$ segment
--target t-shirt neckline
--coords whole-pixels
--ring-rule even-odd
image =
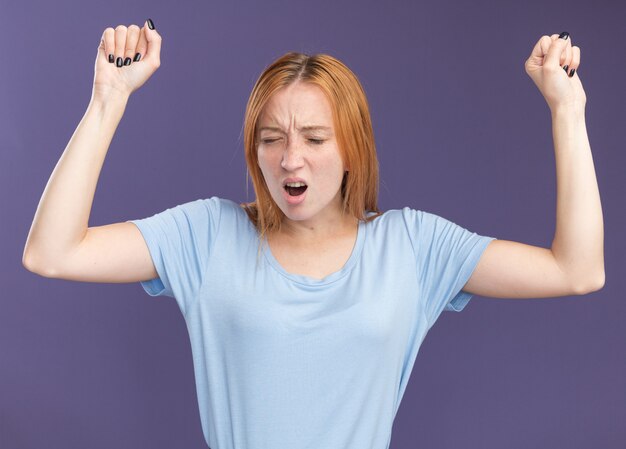
[[[299,274],[291,273],[285,270],[272,253],[266,238],[263,239],[263,252],[266,259],[275,270],[285,277],[297,283],[312,286],[320,286],[332,283],[342,278],[348,274],[356,264],[360,257],[366,236],[367,228],[364,221],[359,220],[357,230],[357,237],[351,253],[348,259],[345,263],[342,268],[328,275],[322,279],[318,279],[308,276]]]

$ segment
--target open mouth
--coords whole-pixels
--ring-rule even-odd
[[[304,185],[306,186],[296,187],[285,186],[285,190],[287,191],[290,196],[298,196],[302,194],[306,191],[307,187],[308,186]]]
[[[288,184],[284,185],[284,189],[287,191],[290,196],[298,196],[303,194],[306,190],[308,186],[301,182],[297,182],[299,183],[288,183],[293,185],[286,185]]]

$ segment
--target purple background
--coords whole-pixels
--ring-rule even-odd
[[[589,2],[441,1],[407,3],[266,1],[262,2],[81,2],[69,0],[24,2],[0,0],[0,180],[2,283],[0,318],[0,446],[4,449],[51,448],[204,448],[188,337],[184,321],[173,298],[149,298],[138,284],[81,283],[40,277],[21,267],[22,250],[40,198],[51,173],[89,103],[97,47],[104,28],[153,20],[163,39],[161,68],[132,96],[112,142],[98,184],[89,224],[95,226],[145,217],[184,202],[216,195],[240,202],[255,198],[251,181],[247,187],[242,133],[244,108],[254,81],[269,63],[288,50],[329,53],[344,61],[360,78],[370,102],[381,170],[379,206],[383,210],[411,207],[436,213],[480,234],[550,248],[555,229],[556,179],[550,116],[547,104],[524,70],[524,62],[541,35],[570,31],[573,44],[581,47],[580,76],[588,98],[586,119],[604,211],[606,286],[586,296],[519,300],[475,297],[463,312],[444,314],[423,343],[393,429],[391,448],[490,448],[626,448],[626,395],[625,217],[624,89],[626,4],[617,0]]]

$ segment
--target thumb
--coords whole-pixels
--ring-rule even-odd
[[[106,59],[105,54],[106,47],[105,49],[104,33],[101,38],[101,40],[98,47],[98,57],[102,57]]]
[[[97,71],[97,68],[100,64],[107,63],[108,57],[106,53],[106,45],[104,35],[104,33],[103,33],[97,50],[97,54],[95,60],[95,68]]]
[[[544,66],[558,68],[560,65],[561,56],[565,53],[568,44],[569,36],[569,32],[562,32],[557,39],[554,40],[548,51],[544,62]]]
[[[161,43],[162,39],[159,33],[157,32],[153,22],[151,19],[147,19],[144,25],[144,31],[147,43],[147,47],[145,59],[153,60],[155,62],[160,66],[160,59]]]

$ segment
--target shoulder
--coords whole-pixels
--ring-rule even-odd
[[[185,222],[192,226],[203,230],[207,225],[212,227],[217,228],[221,222],[237,220],[240,213],[246,214],[241,209],[238,204],[231,200],[215,196],[207,198],[201,198],[183,203],[168,209],[163,213],[171,216],[178,222]]]
[[[430,229],[450,223],[450,221],[437,214],[407,206],[399,209],[391,209],[383,212],[369,221],[372,227],[389,229],[391,227],[405,227],[412,234],[420,228],[425,229]],[[376,212],[369,212],[367,216],[374,216]]]
[[[381,224],[387,231],[407,236],[414,248],[418,247],[421,240],[430,238],[435,234],[445,231],[448,224],[451,224],[448,220],[436,214],[407,206],[400,209],[393,209],[388,211],[382,216]]]
[[[374,212],[370,212],[367,216],[374,216],[374,218],[367,222],[368,232],[375,237],[377,236],[389,242],[394,238],[403,237],[413,232],[408,230],[414,226],[409,223],[417,221],[413,215],[415,211],[409,208],[401,209],[389,209],[376,216]]]
[[[449,225],[453,225],[454,223],[447,219],[435,213],[430,212],[409,207],[405,207],[401,209],[401,215],[407,226],[413,230],[419,230],[426,231],[433,230],[445,227]]]
[[[206,210],[216,217],[223,215],[227,216],[229,215],[234,216],[244,211],[239,204],[229,199],[216,196],[210,196],[212,197],[200,199],[187,203],[191,208],[204,209]]]
[[[215,212],[215,217],[216,223],[223,233],[235,233],[239,235],[243,233],[255,234],[256,231],[247,211],[244,207],[245,203],[239,203],[233,200],[216,196],[211,197],[203,200],[207,206]]]
[[[391,209],[378,213],[371,211],[366,214],[368,226],[373,229],[379,229],[390,230],[393,228],[405,228],[413,224],[417,224],[421,218],[422,211],[416,210],[409,207],[405,207],[400,209]]]

